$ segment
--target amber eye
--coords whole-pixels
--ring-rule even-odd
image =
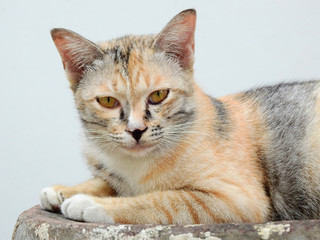
[[[150,94],[149,99],[148,97],[148,102],[151,104],[158,104],[162,102],[167,96],[169,92],[169,90],[157,90]]]
[[[115,98],[111,97],[98,97],[97,100],[100,105],[106,108],[114,108],[118,106],[119,104],[119,103]]]

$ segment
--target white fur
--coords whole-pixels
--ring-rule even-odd
[[[127,126],[127,130],[132,132],[137,129],[142,130],[143,130],[147,127],[146,126],[144,122],[143,119],[137,119],[133,116],[133,112],[131,112]]]
[[[97,203],[89,196],[82,194],[78,194],[68,199],[62,204],[61,209],[62,212],[67,218],[79,221],[91,222],[106,223],[114,223],[114,221],[112,217],[107,214],[103,206]]]
[[[104,164],[111,172],[116,174],[120,177],[124,179],[126,184],[121,184],[114,186],[117,191],[118,195],[123,197],[130,196],[135,196],[149,192],[154,190],[154,184],[149,181],[148,186],[140,183],[140,179],[155,165],[153,158],[145,157],[136,158],[128,155],[120,154],[108,155],[107,153],[103,153],[100,149],[90,142],[84,139],[84,153],[87,157],[95,159],[99,163]],[[98,176],[103,178],[106,176],[100,175]]]
[[[61,205],[63,201],[63,196],[58,192],[53,189],[54,188],[49,187],[42,190],[40,196],[40,205],[42,209],[53,211],[59,208],[60,208]]]

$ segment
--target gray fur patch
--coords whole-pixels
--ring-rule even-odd
[[[215,109],[216,113],[216,119],[214,127],[216,133],[221,137],[226,138],[229,130],[229,119],[228,112],[223,103],[219,100],[215,98],[211,97],[210,98],[212,103]]]
[[[124,179],[120,176],[114,173],[110,173],[109,176],[112,180],[110,181],[123,182],[124,182]]]
[[[194,110],[188,111],[182,110],[180,110],[177,112],[166,118],[169,120],[179,123],[184,123],[193,121],[195,117],[195,112]]]
[[[105,52],[106,55],[109,55],[115,64],[120,64],[127,76],[128,72],[128,64],[130,56],[130,53],[133,46],[131,44],[127,46],[119,46],[121,45],[116,46],[111,49],[106,49]]]
[[[107,126],[107,125],[106,121],[100,120],[99,119],[91,120],[90,121],[83,118],[81,118],[81,121],[86,128],[88,128],[89,125],[95,125],[106,128]]]
[[[101,163],[98,163],[94,165],[95,169],[98,171],[105,170],[105,166]]]
[[[314,91],[316,87],[317,82],[297,82],[295,83],[286,83],[268,87],[264,87],[248,91],[243,95],[244,99],[249,99],[254,100],[263,113],[263,118],[268,131],[271,135],[271,145],[265,147],[262,161],[262,167],[264,167],[268,185],[267,188],[270,192],[270,197],[272,201],[273,209],[271,220],[299,219],[312,219],[320,216],[319,200],[315,200],[311,192],[302,180],[303,176],[303,167],[308,155],[307,151],[304,147],[304,143],[306,135],[306,129],[312,120],[315,109]]]
[[[122,108],[121,108],[119,117],[122,122],[126,122],[127,120],[127,118]]]

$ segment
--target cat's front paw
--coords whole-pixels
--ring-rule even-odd
[[[78,194],[68,199],[62,204],[61,209],[62,213],[68,218],[73,220],[89,222],[106,223],[114,223],[114,221],[112,217],[107,214],[105,209],[102,205],[95,202],[90,196],[82,194]]]
[[[55,212],[59,212],[60,210],[61,205],[64,200],[64,197],[61,192],[59,192],[50,187],[49,187],[42,190],[40,196],[40,205],[42,209]]]

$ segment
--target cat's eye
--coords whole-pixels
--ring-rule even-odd
[[[158,104],[160,103],[168,96],[169,90],[157,90],[150,94],[149,99],[148,97],[148,102],[151,104]]]
[[[114,108],[118,106],[119,104],[118,100],[114,99],[116,98],[111,97],[107,96],[109,97],[98,97],[97,100],[99,104],[103,107],[108,108]]]

